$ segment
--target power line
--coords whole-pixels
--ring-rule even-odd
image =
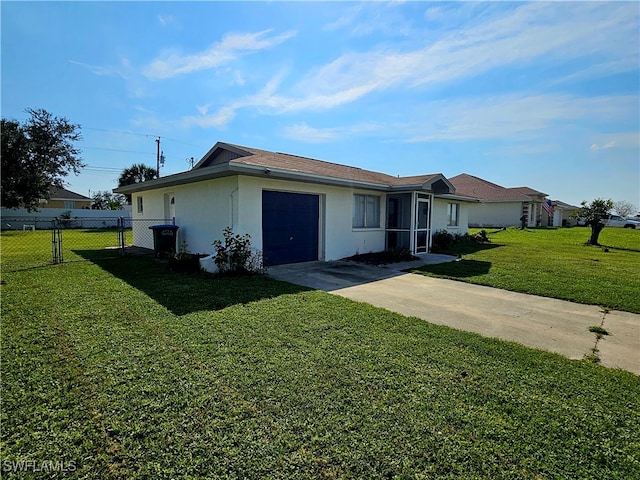
[[[83,125],[82,129],[107,132],[110,133],[114,133],[126,135],[132,135],[137,136],[152,137],[156,138],[160,136],[160,135],[148,133],[133,132],[92,127],[84,127]],[[209,146],[198,145],[180,140],[167,137],[161,137],[165,140],[180,143],[194,147],[201,148],[211,148]]]
[[[127,153],[142,154],[146,155],[151,154],[153,154],[153,152],[133,151],[130,150],[116,149],[101,147],[96,147],[79,145],[79,148],[84,149],[88,149],[101,150],[119,152]]]
[[[107,129],[98,128],[90,127],[84,127],[83,125],[82,129],[98,131],[101,131],[111,133],[115,133],[128,135],[143,136],[147,137],[154,136],[152,137],[158,136],[153,134],[142,133],[123,131]]]

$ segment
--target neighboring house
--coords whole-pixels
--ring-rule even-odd
[[[134,245],[153,248],[145,219],[174,219],[178,229],[178,243],[186,242],[191,252],[206,253],[212,250],[211,241],[221,238],[224,227],[231,227],[236,234],[250,234],[253,248],[263,251],[265,266],[316,260],[334,260],[360,253],[376,252],[395,247],[407,248],[415,254],[429,251],[432,231],[445,229],[454,233],[468,232],[467,207],[474,199],[458,195],[450,182],[441,174],[399,177],[334,163],[218,142],[191,170],[185,172],[115,189],[115,193],[132,194],[134,232]]]
[[[91,198],[76,193],[63,188],[58,188],[51,186],[49,194],[49,199],[40,201],[39,208],[52,208],[77,209],[90,208],[92,203]]]
[[[554,210],[552,223],[554,227],[567,226],[565,227],[573,226],[577,226],[577,220],[576,216],[581,207],[574,206],[560,201],[555,199],[552,203]]]
[[[468,226],[481,227],[496,227],[517,226],[521,225],[521,217],[525,217],[525,225],[529,227],[554,225],[554,213],[552,208],[545,207],[547,194],[538,191],[527,187],[519,187],[507,188],[469,174],[461,174],[449,179],[455,188],[457,194],[478,199],[478,203],[469,206]]]

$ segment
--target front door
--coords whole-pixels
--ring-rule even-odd
[[[430,232],[430,223],[429,215],[430,203],[428,199],[418,198],[416,206],[415,231],[415,238],[414,242],[415,248],[415,253],[424,253],[428,252]]]

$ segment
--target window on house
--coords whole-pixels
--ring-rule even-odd
[[[137,213],[143,213],[143,197],[139,196],[137,198]]]
[[[354,199],[353,222],[352,226],[355,228],[380,228],[380,196],[355,194]]]
[[[75,201],[65,200],[64,203],[64,208],[67,209],[75,209]]]
[[[447,226],[459,226],[459,204],[455,203],[448,203],[447,206]]]

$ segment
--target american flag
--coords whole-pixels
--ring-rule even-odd
[[[553,216],[554,212],[554,209],[551,200],[547,200],[541,204],[542,207],[549,216]]]

